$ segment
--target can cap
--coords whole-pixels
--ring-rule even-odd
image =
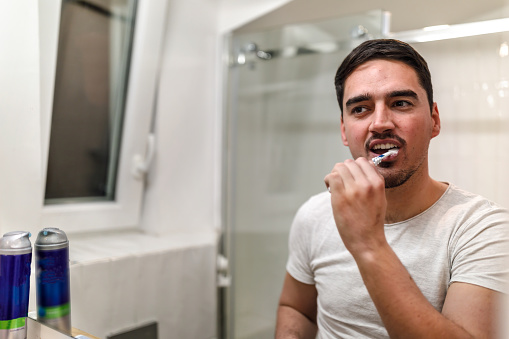
[[[32,249],[31,244],[29,237],[31,236],[30,232],[22,231],[15,231],[4,234],[0,241],[0,254],[7,255],[24,254],[31,253]]]
[[[56,249],[66,247],[68,243],[68,239],[64,231],[57,228],[45,228],[40,231],[36,240],[35,245],[36,248],[41,250],[48,249]]]

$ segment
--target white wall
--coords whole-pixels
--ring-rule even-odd
[[[38,209],[42,201],[41,186],[40,118],[38,114],[39,108],[39,75],[38,22],[38,9],[37,0],[23,0],[19,1],[0,1],[0,45],[3,46],[0,55],[0,155],[2,159],[0,181],[0,231],[26,229],[39,223]]]
[[[221,98],[221,34],[262,14],[288,1],[288,0],[243,1],[227,0],[217,1],[197,0],[179,1],[175,0],[170,2],[169,21],[159,93],[156,123],[157,151],[149,177],[142,222],[143,229],[152,233],[165,233],[170,232],[220,228],[220,198],[219,193],[221,176],[221,127],[222,123]]]
[[[418,44],[414,45],[427,60],[432,73],[435,97],[441,117],[442,125],[441,134],[430,144],[430,171],[433,177],[439,180],[451,182],[467,190],[480,194],[509,209],[509,180],[506,169],[509,163],[506,157],[500,155],[505,153],[509,143],[509,85],[507,77],[509,73],[509,56],[499,54],[502,44],[509,42],[508,32],[474,37]]]
[[[218,28],[220,33],[226,33],[235,29],[278,8],[285,4],[294,1],[292,0],[259,0],[255,1],[251,0],[220,0],[221,4],[218,21]]]
[[[217,1],[190,0],[186,1],[170,1],[168,24],[157,106],[156,127],[156,139],[157,149],[152,169],[149,173],[142,222],[143,229],[153,233],[182,232],[199,229],[213,229],[218,226],[214,224],[214,181],[218,178],[217,139],[216,123],[218,118],[214,88],[215,82],[217,58],[217,18],[218,8]]]

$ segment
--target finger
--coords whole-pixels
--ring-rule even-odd
[[[328,174],[324,179],[324,181],[326,188],[329,192],[329,193],[331,192],[330,185],[328,177]]]
[[[367,159],[363,158],[359,158],[354,161],[345,161],[344,165],[349,173],[349,176],[353,179],[349,180],[345,179],[344,185],[346,190],[353,189],[355,190],[360,189],[369,189],[372,185],[380,180],[377,176],[379,175],[375,168],[371,168]]]
[[[345,161],[345,162],[337,164],[336,165],[333,170],[331,174],[333,175],[332,178],[339,180],[339,178],[342,184],[342,188],[346,189],[350,186],[355,182],[355,178],[354,175],[351,170],[349,164],[353,163],[353,160],[349,159]]]
[[[329,192],[338,192],[344,190],[344,183],[345,175],[348,179],[348,173],[345,173],[344,166],[342,163],[337,163],[334,167],[330,173],[325,176],[324,180],[325,184]]]
[[[352,183],[358,184],[366,182],[367,178],[367,175],[364,170],[360,163],[363,161],[359,161],[360,157],[358,160],[352,161],[354,160],[346,161],[344,163],[348,170],[352,178]]]
[[[377,169],[377,168],[373,163],[373,162],[365,158],[359,158],[356,160],[360,168],[363,172],[365,176],[368,180],[373,182],[374,181],[382,179],[383,181],[383,177]]]
[[[326,188],[330,194],[331,191],[329,181],[327,177],[327,175],[324,179],[324,181]]]
[[[333,190],[337,192],[343,186],[341,180],[341,178],[332,178],[338,175],[335,173],[331,172],[325,176],[324,181],[326,187],[330,194]],[[330,186],[334,186],[336,187],[335,189],[332,187]]]

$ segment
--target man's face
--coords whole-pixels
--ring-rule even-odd
[[[430,140],[440,133],[440,121],[436,103],[431,112],[425,91],[419,83],[416,72],[409,66],[399,61],[385,60],[372,60],[361,65],[346,79],[343,106],[343,116],[341,124],[343,144],[349,147],[354,158],[363,157],[370,159],[393,148],[399,148],[398,155],[379,164],[379,170],[386,180],[386,188],[395,187],[404,183],[415,173],[419,171],[427,171],[427,154]]]

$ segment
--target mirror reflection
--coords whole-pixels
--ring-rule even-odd
[[[324,190],[323,179],[333,164],[351,156],[348,149],[342,145],[339,113],[332,79],[340,62],[355,45],[367,39],[388,36],[405,38],[430,63],[443,129],[428,151],[432,176],[484,196],[505,207],[509,207],[506,149],[509,144],[508,33],[504,31],[423,42],[416,40],[416,31],[428,27],[484,22],[509,17],[509,7],[505,0],[470,1],[462,7],[453,2],[433,0],[407,8],[398,0],[384,1],[382,10],[371,3],[318,0],[219,1],[151,0],[143,1],[113,0],[29,0],[4,2],[0,14],[0,92],[0,153],[3,157],[0,184],[0,233],[23,230],[32,232],[32,244],[38,231],[48,226],[62,228],[69,237],[72,326],[102,339],[121,338],[124,334],[145,333],[138,338],[177,338],[265,339],[274,337],[276,313],[287,261],[289,229],[298,207],[310,196]],[[136,202],[120,206],[135,212],[127,222],[123,211],[113,217],[102,215],[104,204],[115,209],[122,193],[137,197]],[[138,177],[131,174],[135,155],[146,158],[149,132],[154,137],[153,160]],[[29,311],[36,311],[36,270],[32,263]],[[134,189],[126,189],[118,179],[124,172],[134,183]],[[48,219],[49,210],[60,212],[64,205],[74,207]],[[45,85],[49,77],[56,79],[49,96]],[[42,11],[53,1],[58,15]],[[127,120],[134,115],[143,117],[145,125]],[[56,48],[40,37],[54,35]],[[385,11],[392,13],[388,22]]]

